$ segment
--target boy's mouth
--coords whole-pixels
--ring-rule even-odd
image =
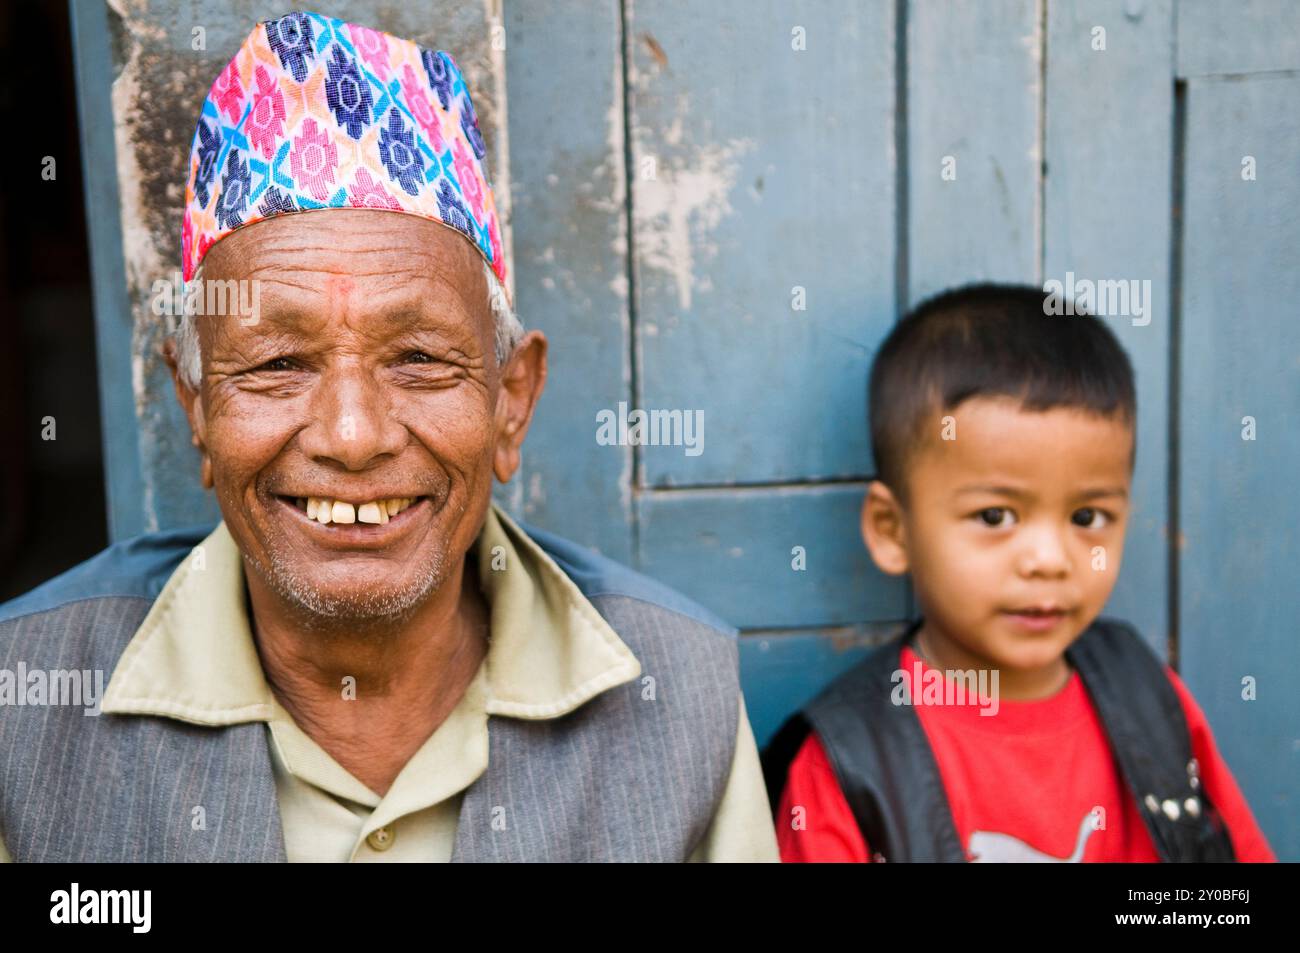
[[[1022,607],[1008,610],[1002,610],[1002,614],[1019,627],[1036,632],[1042,632],[1051,630],[1069,614],[1065,608],[1057,605],[1042,605]]]

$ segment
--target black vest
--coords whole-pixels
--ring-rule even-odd
[[[891,861],[966,861],[966,854],[957,832],[934,756],[913,705],[896,705],[891,698],[902,645],[911,641],[921,625],[918,619],[903,635],[878,649],[831,684],[778,731],[763,753],[763,768],[774,813],[777,809],[789,766],[810,729],[816,731],[873,857]],[[1181,704],[1158,659],[1129,625],[1114,620],[1098,619],[1065,652],[1070,665],[1077,670],[1096,708],[1129,791],[1135,799],[1161,861],[1235,861],[1226,826],[1203,790]]]

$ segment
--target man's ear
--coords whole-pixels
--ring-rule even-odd
[[[909,560],[902,506],[892,491],[882,481],[874,480],[869,483],[861,514],[861,531],[863,539],[876,565],[882,572],[892,575],[901,575],[909,570]]]
[[[162,349],[163,358],[171,374],[177,399],[186,415],[192,434],[192,442],[199,451],[201,459],[201,482],[204,488],[210,489],[213,485],[211,463],[206,444],[206,423],[200,394],[183,380],[179,370],[178,355],[174,339],[168,338],[164,343]]]
[[[540,330],[532,330],[525,335],[502,369],[495,417],[496,443],[493,465],[496,478],[502,483],[508,482],[520,466],[520,449],[530,425],[533,413],[544,387],[547,373],[547,340]]]

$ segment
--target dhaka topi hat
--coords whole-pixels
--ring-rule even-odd
[[[455,228],[473,242],[505,286],[506,270],[497,211],[484,166],[486,151],[471,99],[460,71],[447,53],[423,49],[411,41],[314,13],[294,13],[258,24],[216,79],[204,101],[191,148],[182,231],[183,279],[189,281],[210,248],[233,230],[274,216],[330,208],[373,208],[413,214]]]

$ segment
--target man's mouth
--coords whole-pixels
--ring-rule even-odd
[[[425,499],[423,496],[382,498],[364,501],[349,501],[320,497],[301,497],[279,496],[281,500],[294,506],[308,518],[323,525],[338,524],[342,525],[359,523],[378,525],[386,524]]]

